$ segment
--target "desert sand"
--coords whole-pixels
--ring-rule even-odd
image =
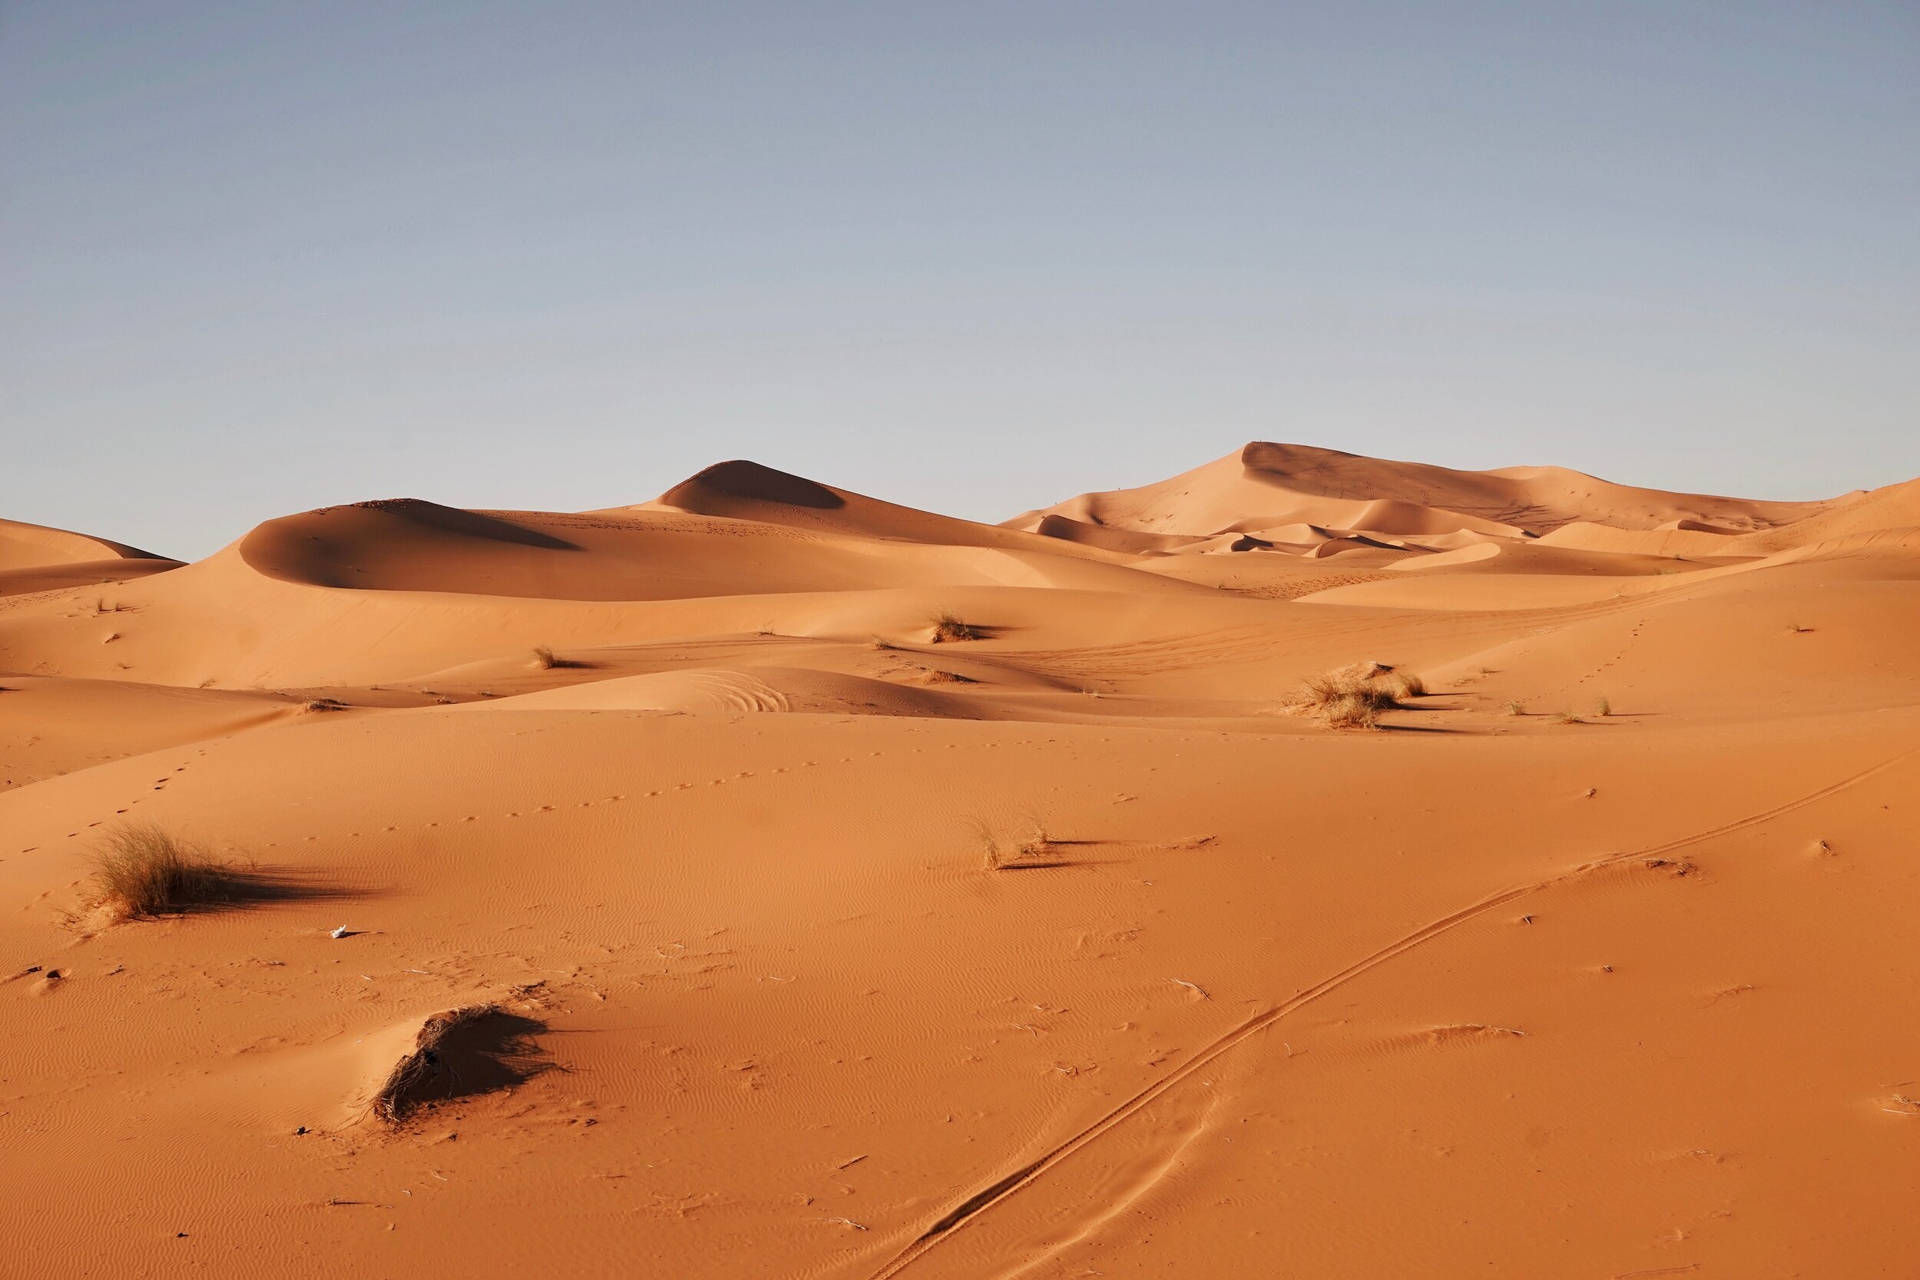
[[[1920,480],[1808,503],[1763,502],[1629,487],[1550,467],[1467,472],[1263,442],[1156,485],[1085,495],[991,526],[899,506],[742,461],[718,464],[646,503],[594,512],[471,511],[400,499],[287,515],[188,565],[100,537],[0,522],[0,1201],[7,1276],[1208,1277],[1864,1277],[1920,1274],[1920,982]],[[128,830],[196,844],[227,869],[225,898],[135,916],[103,899],[96,860]],[[1358,681],[1419,677],[1365,728],[1334,725],[1300,691],[1330,671]],[[404,1062],[420,1081],[398,1108],[388,1087]]]

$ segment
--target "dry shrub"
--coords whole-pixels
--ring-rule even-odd
[[[1317,712],[1329,725],[1337,728],[1376,729],[1378,712],[1397,705],[1392,698],[1376,690],[1343,692],[1321,704]]]
[[[533,647],[532,654],[533,665],[540,669],[571,669],[589,665],[582,662],[558,657],[550,646],[543,645]]]
[[[1369,729],[1378,728],[1378,713],[1400,707],[1399,697],[1424,695],[1425,687],[1416,675],[1398,672],[1383,663],[1362,663],[1307,680],[1294,705],[1296,709],[1316,716],[1333,727]]]
[[[347,704],[334,698],[320,697],[307,700],[303,705],[303,710],[309,712],[324,712],[339,711],[347,709]]]
[[[461,1007],[428,1017],[416,1035],[414,1048],[398,1060],[369,1103],[374,1113],[389,1124],[401,1124],[417,1109],[441,1100],[510,1087],[544,1070],[533,1034],[546,1028],[543,1023],[511,1012],[498,1004],[488,1003]]]
[[[1402,699],[1426,696],[1428,690],[1420,676],[1410,672],[1394,671],[1384,678],[1396,697]]]
[[[154,825],[126,825],[107,833],[105,848],[96,855],[94,869],[99,901],[124,918],[141,918],[231,902],[242,896],[243,881],[227,866],[213,859],[203,848],[179,840]]]
[[[985,636],[981,627],[966,622],[950,611],[943,611],[932,619],[932,643],[979,640]]]
[[[983,821],[978,821],[975,826],[981,842],[984,864],[988,870],[1036,869],[1059,864],[1048,858],[1054,851],[1054,845],[1043,825],[1034,822],[1031,833],[1025,838],[1011,845],[1003,844],[993,830]]]

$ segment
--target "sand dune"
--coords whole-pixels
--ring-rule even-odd
[[[1465,472],[1261,443],[1155,486],[1082,496],[995,527],[915,510],[740,461],[712,466],[649,503],[595,512],[471,511],[401,499],[288,515],[185,567],[79,534],[0,524],[0,583],[0,643],[0,982],[14,1052],[0,1071],[0,1202],[14,1206],[8,1275],[519,1275],[821,1278],[1133,1275],[1901,1276],[1920,1247],[1906,1203],[1920,1108],[1910,802],[1920,776],[1920,480],[1816,503],[1761,502],[1630,488],[1547,467]],[[105,899],[98,858],[127,836],[183,842],[202,894],[141,915]],[[1381,691],[1370,732],[1303,688]]]
[[[179,562],[102,538],[0,518],[0,596],[116,583],[177,567]]]
[[[1560,468],[1526,467],[1476,472],[1367,458],[1308,446],[1254,442],[1233,454],[1162,482],[1127,490],[1084,494],[1052,508],[1018,517],[1009,524],[1029,529],[1050,513],[1103,527],[1167,534],[1206,535],[1227,530],[1299,522],[1390,535],[1470,530],[1514,536],[1543,534],[1573,521],[1586,520],[1626,529],[1653,529],[1663,523],[1686,521],[1743,531],[1767,529],[1811,516],[1843,502],[1781,503],[1666,492],[1619,485]]]
[[[901,506],[829,486],[754,463],[736,460],[707,468],[644,506],[614,509],[621,512],[663,509],[873,538],[937,545],[997,548],[1054,554],[1076,554],[1073,550],[998,526],[981,524]],[[1141,547],[1132,545],[1113,548],[1091,547],[1091,555],[1105,549],[1133,552]]]

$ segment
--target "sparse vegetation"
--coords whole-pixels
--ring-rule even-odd
[[[1055,849],[1043,824],[1034,820],[1029,836],[1011,845],[1003,843],[989,825],[982,821],[975,824],[980,839],[985,867],[990,870],[1002,870],[1043,867],[1050,864],[1045,860]]]
[[[1792,623],[1787,627],[1789,634],[1806,634],[1817,630],[1813,627],[1796,623]]]
[[[214,859],[204,849],[178,839],[155,825],[126,825],[111,831],[95,860],[94,872],[100,903],[124,918],[143,918],[229,902],[240,896],[238,879],[230,868]]]
[[[1562,725],[1573,725],[1585,723],[1582,719],[1570,710],[1563,710],[1555,714],[1555,723]]]
[[[1385,679],[1397,698],[1425,697],[1428,691],[1422,678],[1412,672],[1396,671],[1390,673]]]
[[[1378,662],[1369,662],[1345,668],[1308,680],[1295,704],[1296,708],[1317,716],[1331,726],[1341,728],[1375,729],[1380,712],[1401,706],[1400,698],[1425,696],[1426,688],[1418,676]]]
[[[557,656],[551,646],[541,645],[532,649],[532,662],[535,667],[541,669],[566,669],[577,668],[588,665],[582,662]],[[422,690],[429,693],[435,692],[430,690]]]
[[[1612,706],[1609,698],[1604,695],[1597,699],[1595,706],[1595,712],[1597,716],[1604,718],[1612,715]]]
[[[307,700],[303,705],[303,710],[309,712],[326,712],[339,711],[347,709],[347,704],[334,698],[320,697]]]
[[[1505,705],[1505,713],[1511,717],[1520,717],[1527,714],[1526,707],[1520,700],[1510,700]]]
[[[932,642],[937,643],[978,640],[984,638],[984,631],[979,627],[965,621],[950,611],[943,611],[932,619]]]

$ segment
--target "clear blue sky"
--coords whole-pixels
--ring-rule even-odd
[[[572,509],[644,500],[706,463],[740,455],[899,501],[992,520],[1078,492],[1155,480],[1262,437],[1475,468],[1553,462],[1628,482],[1775,497],[1817,497],[1920,475],[1920,12],[1911,1],[1407,3],[354,3],[7,0],[0,6],[0,512],[198,557],[267,517],[332,502],[408,494],[463,505]]]

